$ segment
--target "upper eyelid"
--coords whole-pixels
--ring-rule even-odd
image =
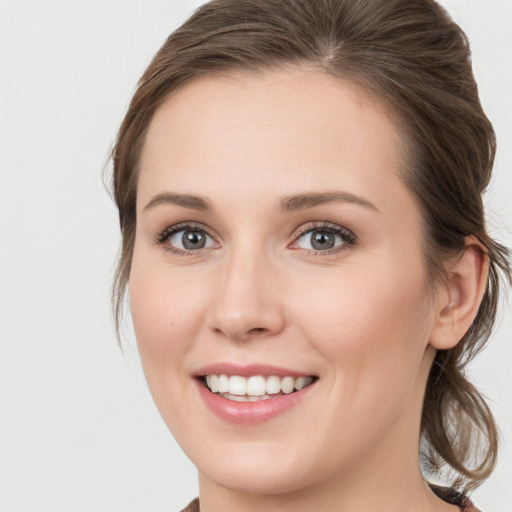
[[[161,234],[170,233],[175,233],[180,231],[193,230],[200,230],[205,232],[209,235],[213,237],[211,233],[212,230],[205,225],[201,223],[190,221],[190,222],[186,221],[184,222],[180,222],[176,224],[169,225],[160,232]]]
[[[210,229],[206,226],[204,224],[192,221],[185,221],[176,224],[170,225],[165,228],[157,233],[154,238],[154,242],[157,244],[162,244],[172,235],[180,231],[193,230],[203,231],[218,244],[218,237],[212,233]]]
[[[352,236],[352,237],[356,238],[356,237],[352,230],[338,224],[327,221],[314,221],[309,223],[305,223],[294,231],[291,236],[297,238],[310,231],[326,229],[324,230],[330,230],[342,232]]]

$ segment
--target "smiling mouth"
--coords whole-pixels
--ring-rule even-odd
[[[301,390],[310,385],[318,379],[314,376],[303,376],[299,377],[287,376],[281,377],[273,375],[269,376],[263,376],[255,375],[248,378],[236,375],[229,376],[224,374],[210,374],[201,377],[203,384],[214,394],[228,400],[243,402],[256,402],[273,398],[278,396],[291,394]]]

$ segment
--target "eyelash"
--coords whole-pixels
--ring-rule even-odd
[[[294,239],[293,243],[296,243],[301,237],[309,232],[326,232],[336,236],[340,236],[343,242],[343,245],[326,250],[304,249],[308,255],[327,255],[344,251],[354,247],[358,242],[357,238],[353,233],[353,232],[344,227],[326,221],[322,222],[313,222],[305,225],[299,229],[299,231],[294,234]]]
[[[325,221],[321,222],[314,222],[306,224],[293,234],[293,240],[289,246],[298,241],[301,237],[309,232],[320,231],[329,233],[336,236],[340,236],[343,241],[343,245],[326,250],[302,249],[309,255],[327,255],[347,250],[357,245],[357,237],[348,229],[338,225]],[[168,227],[156,235],[154,242],[158,245],[162,245],[164,249],[180,256],[197,256],[201,249],[191,250],[184,250],[176,248],[167,243],[171,236],[181,231],[198,231],[203,232],[212,239],[215,240],[206,227],[200,224],[187,222],[174,225]]]
[[[181,256],[195,256],[201,251],[197,250],[184,250],[178,249],[166,243],[172,235],[181,231],[198,231],[206,233],[211,239],[216,240],[203,225],[194,223],[187,222],[174,225],[168,227],[158,234],[155,238],[155,243],[158,245],[162,245],[165,250]]]

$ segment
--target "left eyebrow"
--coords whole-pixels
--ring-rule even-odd
[[[313,192],[282,197],[278,204],[278,210],[282,212],[291,212],[311,208],[320,205],[333,202],[339,202],[356,204],[380,213],[380,211],[373,203],[362,197],[343,191],[329,191],[325,192]]]

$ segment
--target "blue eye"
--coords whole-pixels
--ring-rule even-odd
[[[203,231],[195,229],[191,230],[190,229],[177,231],[168,238],[170,244],[174,247],[181,250],[196,250],[211,247],[214,243],[213,239]]]
[[[317,227],[308,230],[298,237],[292,246],[295,248],[314,251],[329,251],[351,246],[355,244],[355,238],[353,234],[344,228],[332,226],[326,227]]]
[[[202,249],[207,249],[215,246],[216,244],[213,238],[203,229],[198,227],[178,225],[168,228],[157,237],[157,243],[167,246],[167,249],[180,253],[186,253],[192,251],[198,251]]]

